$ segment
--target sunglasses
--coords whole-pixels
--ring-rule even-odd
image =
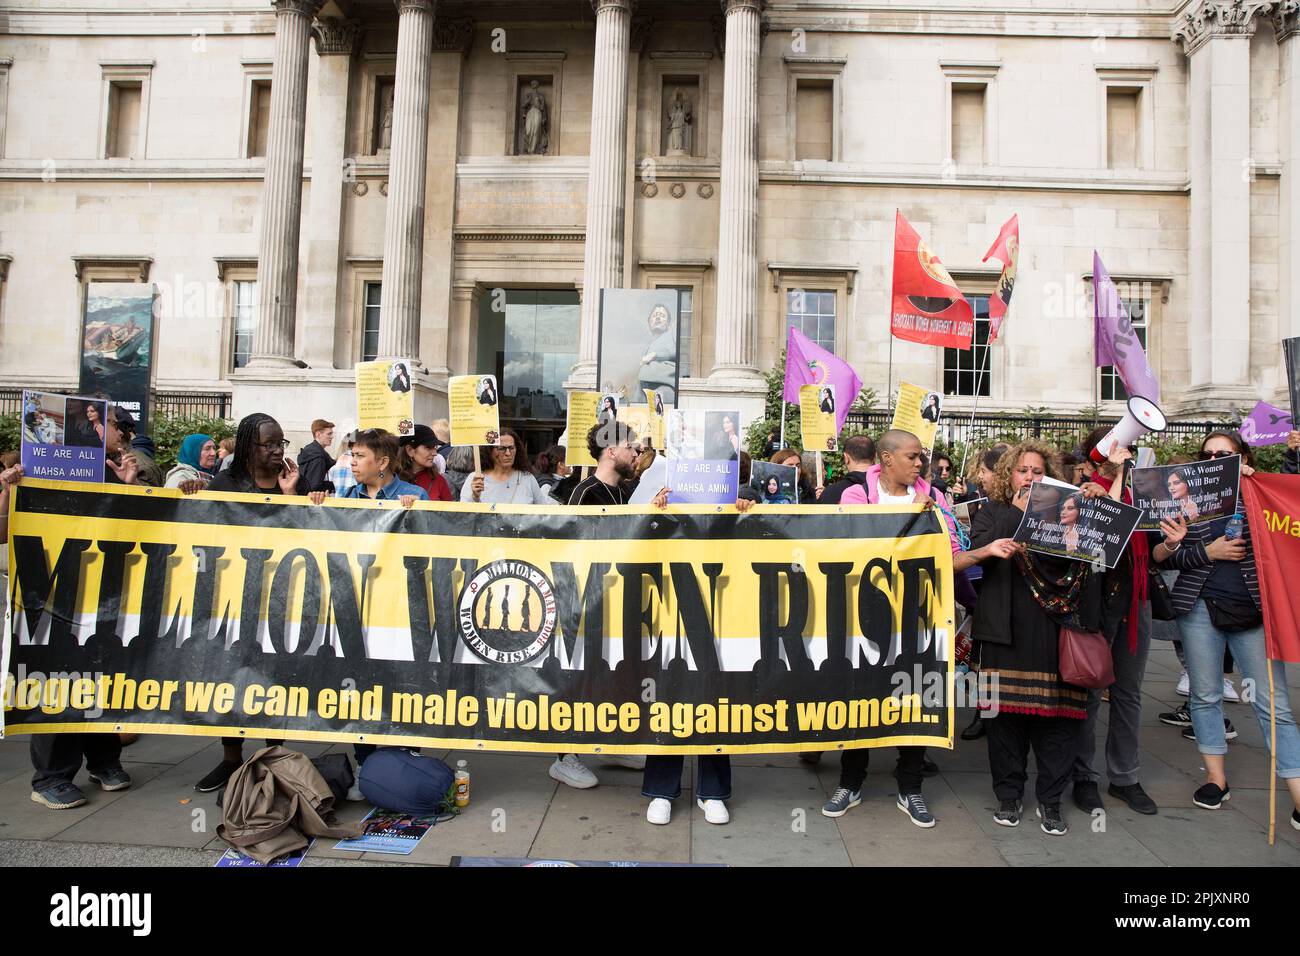
[[[1210,452],[1202,451],[1199,455],[1199,460],[1204,461],[1236,456],[1237,452],[1220,451]]]

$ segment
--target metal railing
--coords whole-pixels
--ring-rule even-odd
[[[152,397],[152,407],[155,413],[159,412],[175,416],[205,415],[214,418],[229,419],[231,411],[231,395],[227,392],[212,392],[154,391]],[[0,387],[0,415],[14,415],[21,413],[23,388]]]
[[[971,415],[960,413],[940,420],[936,442],[948,446],[958,443],[982,443],[1003,440],[1034,438],[1059,446],[1075,445],[1098,424],[1110,424],[1117,420],[1114,416],[1072,416],[1056,415],[1034,416],[1010,413],[991,413]],[[883,409],[865,412],[850,412],[845,423],[845,432],[862,432],[876,435],[888,428],[892,420],[892,413]],[[1239,422],[1209,421],[1170,421],[1162,438],[1197,437],[1226,425],[1238,428]]]

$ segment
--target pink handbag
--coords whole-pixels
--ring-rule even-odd
[[[1115,680],[1111,650],[1102,634],[1078,630],[1067,626],[1061,626],[1058,640],[1059,670],[1061,678],[1065,683],[1091,689],[1103,689],[1110,686]]]

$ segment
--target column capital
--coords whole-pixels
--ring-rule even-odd
[[[1256,17],[1269,13],[1275,4],[1273,0],[1197,0],[1176,23],[1170,39],[1181,44],[1185,55],[1191,56],[1209,38],[1219,36],[1249,37],[1254,34]]]
[[[637,4],[637,0],[591,0],[593,12],[598,15],[605,9],[611,8],[616,12],[625,13],[629,15],[633,13]]]
[[[445,20],[436,20],[433,26],[433,51],[457,51],[466,56],[471,49],[475,34],[476,24],[472,18],[458,18]]]
[[[396,6],[399,12],[399,14],[408,10],[413,10],[421,12],[434,13],[435,0],[394,0]]]
[[[360,50],[364,29],[359,21],[330,17],[316,19],[312,32],[317,54],[321,56],[332,55],[344,55],[355,56]]]
[[[324,5],[324,0],[271,0],[273,8],[277,14],[294,14],[309,17],[314,17]]]
[[[1282,0],[1276,3],[1270,15],[1278,44],[1288,40],[1300,32],[1300,0]]]
[[[757,13],[761,14],[764,6],[764,0],[720,0],[723,15],[727,16],[735,12],[747,9],[752,10]]]

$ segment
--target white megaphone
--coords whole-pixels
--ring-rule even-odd
[[[1167,427],[1167,418],[1161,410],[1153,401],[1141,396],[1132,396],[1128,401],[1126,414],[1097,444],[1089,455],[1098,465],[1107,461],[1112,448],[1132,445],[1139,437],[1149,432],[1162,433]]]

